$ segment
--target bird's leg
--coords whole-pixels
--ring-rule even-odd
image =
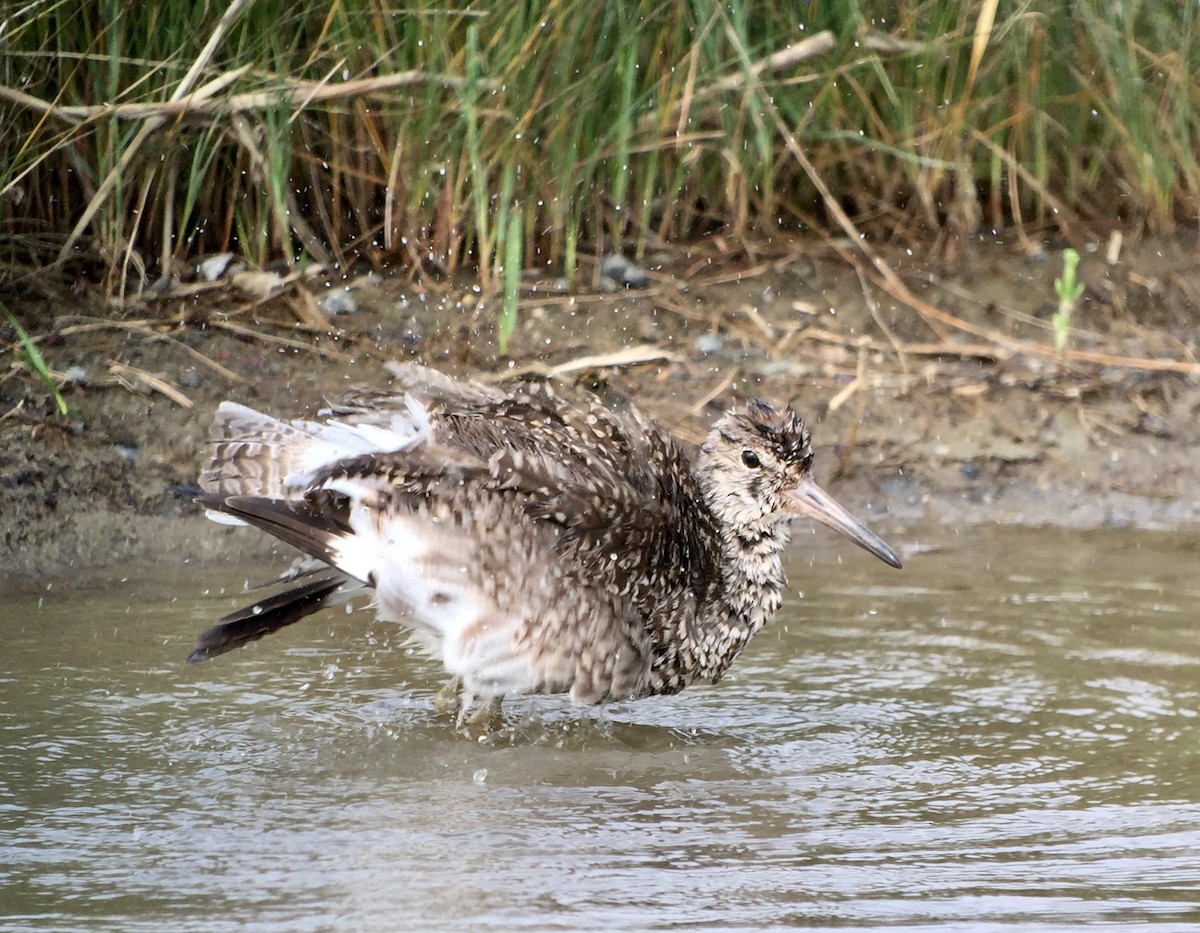
[[[490,730],[491,727],[502,722],[502,706],[503,696],[492,696],[477,708],[466,721],[469,726],[486,727]]]
[[[456,728],[462,734],[473,738],[486,736],[500,726],[503,721],[501,710],[502,697],[496,696],[490,697],[471,712],[475,698],[473,694],[465,692],[461,695],[461,704],[456,722]]]
[[[456,713],[456,730],[468,735],[477,730],[486,734],[502,722],[501,708],[502,696],[492,696],[472,711],[475,701],[475,695],[465,690],[462,678],[454,675],[439,691],[434,698],[434,706],[441,713]]]
[[[445,713],[458,712],[460,724],[465,707],[462,695],[463,682],[461,677],[454,676],[439,690],[434,699],[434,705],[437,710]]]

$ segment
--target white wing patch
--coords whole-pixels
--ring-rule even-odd
[[[434,651],[449,673],[460,676],[471,692],[487,695],[531,692],[541,683],[526,653],[518,650],[517,637],[525,620],[499,608],[480,584],[473,542],[460,531],[436,523],[427,515],[391,512],[381,516],[372,506],[370,494],[365,500],[354,496],[365,491],[362,484],[340,483],[336,489],[355,498],[350,517],[351,534],[339,540],[330,561],[346,573],[374,586],[379,619],[401,623],[423,634],[422,643]]]
[[[307,487],[321,470],[343,459],[371,454],[397,451],[429,441],[432,436],[428,410],[416,400],[408,397],[405,411],[397,410],[385,424],[343,422],[332,420],[324,422],[303,421],[295,423],[309,434],[311,441],[297,464],[294,472],[287,477],[286,484],[293,489]]]

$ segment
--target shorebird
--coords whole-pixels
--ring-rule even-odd
[[[573,702],[587,704],[675,693],[694,682],[715,683],[780,605],[786,580],[780,561],[793,515],[806,516],[831,527],[894,568],[902,566],[897,553],[815,483],[809,431],[796,413],[755,399],[721,416],[690,462],[680,445],[633,409],[617,414],[588,393],[571,400],[544,383],[527,383],[505,390],[450,377],[412,363],[393,366],[397,388],[356,391],[310,420],[280,420],[231,401],[218,406],[211,432],[211,461],[201,475],[199,501],[217,521],[254,526],[303,551],[282,592],[228,615],[201,636],[189,660],[202,661],[264,636],[328,606],[371,592],[378,618],[406,626],[420,646],[443,665],[459,692],[459,726],[474,702],[527,694],[568,694]]]

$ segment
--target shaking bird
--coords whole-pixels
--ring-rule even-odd
[[[690,462],[680,445],[632,408],[618,414],[590,395],[570,400],[543,382],[502,390],[411,364],[395,365],[396,389],[358,390],[310,420],[282,421],[228,400],[218,407],[211,432],[212,459],[201,475],[199,501],[216,521],[255,526],[304,552],[280,592],[225,617],[201,636],[189,660],[202,662],[327,608],[370,592],[379,618],[408,628],[416,642],[454,677],[460,725],[476,699],[496,705],[503,696],[566,693],[578,705],[675,693],[694,682],[715,683],[780,606],[785,579],[780,558],[797,514],[828,525],[894,568],[902,564],[891,548],[815,483],[809,431],[796,413],[754,400],[721,416]]]

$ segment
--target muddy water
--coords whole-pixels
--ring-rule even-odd
[[[22,587],[0,595],[0,929],[256,931],[446,929],[758,928],[774,925],[979,929],[1052,926],[1079,920],[1182,929],[1200,921],[1200,658],[1198,538],[1113,531],[1092,533],[992,529],[892,534],[910,552],[900,574],[820,535],[801,534],[790,564],[797,597],[719,686],[592,714],[549,700],[511,704],[509,729],[488,746],[457,737],[431,704],[438,677],[360,613],[310,622],[237,654],[193,668],[181,663],[196,633],[231,605],[248,571],[135,573]]]

